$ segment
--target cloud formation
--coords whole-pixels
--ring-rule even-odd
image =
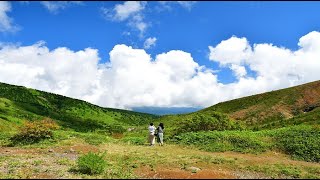
[[[105,8],[101,8],[103,14],[106,18],[110,20],[122,22],[122,21],[126,21],[128,25],[132,27],[134,29],[139,31],[140,32],[140,36],[142,36],[148,26],[144,19],[143,10],[144,10],[147,3],[146,2],[136,1],[127,1],[122,4],[116,4],[113,9]]]
[[[191,10],[192,6],[197,2],[195,1],[177,1],[177,3],[188,10]]]
[[[73,4],[81,4],[81,1],[70,1],[72,2],[64,1],[41,1],[41,4],[50,12],[54,14],[58,13],[60,10],[64,9]]]
[[[167,10],[171,9],[171,5],[173,4],[177,4],[188,10],[192,10],[191,9],[196,2],[194,1],[179,1],[175,2],[159,1],[160,6],[158,6],[152,7],[148,2],[144,1],[124,1],[126,2],[116,4],[113,8],[109,8],[103,7],[101,9],[103,16],[108,20],[119,22],[124,22],[134,30],[138,30],[140,38],[143,38],[146,31],[151,25],[152,24],[151,22],[147,20],[146,12],[152,12],[160,9]]]
[[[170,10],[172,9],[172,5],[175,4],[179,5],[184,8],[188,10],[191,10],[194,5],[197,2],[195,1],[158,1],[158,3],[162,6],[160,7],[164,8],[159,10]]]
[[[210,52],[210,60],[217,62],[221,65],[230,67],[236,74],[241,75],[239,82],[233,84],[239,87],[242,82],[253,82],[247,86],[259,87],[253,93],[263,92],[292,86],[320,79],[320,59],[319,61],[320,53],[320,32],[314,31],[300,38],[298,43],[299,49],[295,51],[282,47],[278,47],[271,44],[255,44],[251,46],[246,38],[231,37],[230,39],[222,41],[216,47],[209,46]],[[250,70],[256,72],[257,76],[258,77],[252,78],[245,77],[246,72],[240,73],[238,67],[243,67],[245,64]],[[248,95],[248,91],[243,91],[241,96]]]
[[[0,1],[0,32],[13,32],[17,30],[18,30],[18,28],[17,26],[13,24],[13,20],[6,14],[11,11],[11,4],[9,2],[5,1]]]
[[[176,107],[207,107],[222,101],[292,86],[320,79],[320,32],[313,31],[300,38],[298,43],[299,49],[294,51],[282,47],[278,47],[271,44],[258,44],[250,45],[246,38],[233,37],[223,41],[214,47],[210,46],[210,60],[217,62],[224,68],[230,68],[238,79],[232,83],[224,84],[219,82],[219,78],[214,71],[195,62],[190,53],[179,50],[173,50],[159,54],[153,58],[142,49],[135,49],[124,44],[116,45],[110,52],[110,58],[107,63],[101,64],[97,49],[87,48],[80,51],[73,51],[65,47],[61,47],[50,50],[41,42],[28,46],[6,45],[0,45],[0,81],[56,93],[75,98],[82,99],[101,106],[128,109],[141,106]],[[248,77],[249,70],[257,73],[255,77]]]
[[[156,45],[157,38],[154,37],[150,37],[146,39],[144,43],[144,48],[147,49],[148,49]]]

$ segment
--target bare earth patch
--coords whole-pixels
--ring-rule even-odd
[[[206,169],[200,170],[196,172],[193,172],[189,170],[185,170],[178,168],[158,167],[154,170],[153,170],[149,167],[144,166],[136,170],[135,173],[144,178],[165,179],[225,179],[236,178],[236,176],[232,175],[230,172],[226,171],[217,170],[211,169]]]

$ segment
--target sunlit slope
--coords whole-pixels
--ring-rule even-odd
[[[62,126],[84,131],[102,124],[117,124],[125,126],[128,125],[138,125],[147,124],[155,118],[157,118],[157,116],[149,114],[109,108],[103,108],[81,100],[74,99],[59,95],[27,88],[20,86],[11,85],[3,83],[0,83],[0,119],[2,128],[7,127],[5,124],[12,123],[18,124],[25,120],[36,120],[44,117],[48,117],[58,121]]]
[[[220,103],[197,112],[198,113],[206,114],[214,111],[228,114],[229,117],[236,120],[244,122],[249,127],[258,129],[265,128],[281,127],[284,126],[304,123],[311,124],[319,124],[320,120],[320,81],[313,82],[297,86],[279,90],[246,97]]]

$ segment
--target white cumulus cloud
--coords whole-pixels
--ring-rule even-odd
[[[98,50],[90,48],[78,51],[74,51],[64,47],[49,50],[42,41],[29,46],[24,46],[5,44],[0,44],[0,82],[21,85],[88,101],[101,106],[128,109],[141,106],[176,107],[182,106],[189,107],[206,107],[227,100],[315,81],[320,79],[320,53],[319,49],[320,41],[320,32],[313,31],[300,38],[298,44],[300,48],[294,51],[283,47],[278,47],[271,44],[256,44],[250,45],[245,38],[232,37],[211,48],[210,59],[215,61],[223,67],[229,67],[237,78],[235,82],[222,84],[212,69],[200,65],[195,61],[190,53],[179,50],[173,50],[159,54],[153,58],[143,49],[136,49],[123,44],[117,45],[109,52],[110,60],[101,65]],[[251,77],[247,75],[249,71],[254,71],[257,76]]]
[[[238,38],[234,36],[230,38],[231,39],[221,41],[216,47],[209,46],[210,52],[210,60],[219,62],[221,65],[234,64],[240,64],[251,55],[251,48],[246,38]]]
[[[145,3],[137,1],[127,1],[123,3],[125,4],[119,4],[115,5],[114,10],[115,11],[114,18],[121,21],[128,19],[129,17],[138,13],[144,9],[145,5]]]
[[[0,54],[0,81],[18,85],[22,85],[35,88],[41,90],[52,92],[80,99],[90,91],[94,85],[92,83],[95,81],[97,72],[97,65],[99,58],[96,50],[88,48],[84,50],[76,52],[63,47],[55,49],[51,51],[40,42],[30,46],[7,46],[1,47]]]
[[[142,49],[135,49],[129,46],[123,45],[116,45],[110,53],[110,62],[103,64],[99,64],[99,58],[97,50],[89,48],[79,51],[73,51],[65,47],[49,50],[42,41],[31,46],[2,45],[0,52],[0,81],[12,84],[21,85],[88,101],[105,107],[130,108],[136,106],[160,106],[164,107],[173,106],[201,106],[204,104],[209,105],[212,103],[209,95],[214,92],[213,86],[217,81],[216,76],[211,73],[211,71],[197,64],[189,53],[179,50],[175,50],[160,54],[153,59]]]
[[[282,47],[278,47],[271,44],[255,44],[251,46],[245,38],[231,37],[230,39],[222,41],[214,47],[209,46],[210,52],[210,60],[218,62],[221,65],[227,65],[234,71],[239,80],[238,82],[233,83],[232,87],[238,91],[238,95],[232,95],[232,97],[238,97],[288,87],[320,79],[320,59],[319,61],[320,53],[320,32],[314,31],[300,38],[298,44],[300,48],[295,51]],[[253,78],[249,77],[243,77],[246,73],[245,69],[238,69],[243,65],[247,65],[250,70],[256,72],[257,77]]]
[[[230,67],[230,68],[234,73],[238,79],[245,76],[247,73],[247,72],[244,66],[240,66],[236,64],[232,64]]]

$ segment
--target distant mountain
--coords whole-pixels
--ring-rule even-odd
[[[136,107],[132,108],[133,111],[145,113],[160,115],[167,115],[182,114],[189,113],[193,112],[198,111],[203,108],[197,107]]]

